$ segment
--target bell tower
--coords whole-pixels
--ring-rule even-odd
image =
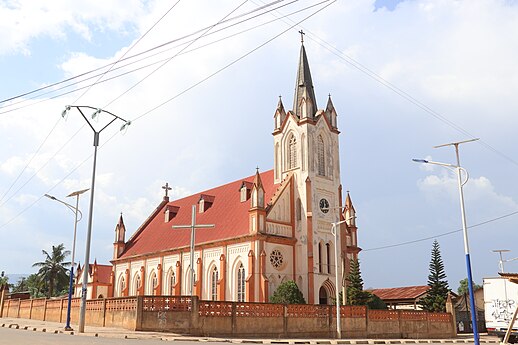
[[[294,198],[296,210],[295,224],[296,250],[295,255],[298,259],[295,269],[296,282],[303,282],[299,287],[306,297],[307,303],[318,303],[320,296],[327,294],[329,298],[332,292],[328,285],[330,281],[334,282],[334,276],[337,266],[334,260],[335,239],[331,232],[332,223],[344,219],[340,211],[342,204],[339,156],[339,132],[337,126],[337,114],[329,94],[325,109],[318,110],[311,71],[302,37],[295,85],[293,109],[287,112],[280,98],[274,115],[274,182],[279,183],[289,174],[293,174],[294,184]],[[343,246],[338,243],[340,252]]]

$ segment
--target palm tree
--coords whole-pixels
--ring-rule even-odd
[[[52,252],[50,256],[46,250],[42,250],[42,253],[45,257],[45,261],[34,263],[32,267],[39,267],[38,275],[40,279],[48,284],[48,297],[53,297],[55,289],[59,293],[62,288],[66,286],[68,279],[68,273],[67,268],[72,263],[68,262],[64,262],[65,258],[70,254],[70,251],[64,249],[64,245],[61,244],[57,246],[52,246]]]

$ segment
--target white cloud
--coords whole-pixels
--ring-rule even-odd
[[[446,201],[458,206],[457,178],[446,170],[423,164],[417,169],[409,160],[414,152],[428,153],[432,145],[455,140],[458,133],[350,66],[312,41],[314,32],[397,86],[464,127],[474,131],[497,148],[505,147],[512,158],[517,154],[513,139],[518,120],[514,114],[518,101],[513,93],[518,87],[518,50],[508,41],[517,35],[518,8],[506,1],[403,1],[392,11],[374,11],[373,1],[357,0],[336,3],[304,24],[307,35],[306,45],[319,105],[324,106],[327,92],[331,92],[339,117],[343,190],[351,188],[358,213],[373,195],[384,201],[370,209],[369,219],[359,220],[361,247],[369,247],[382,229],[391,241],[404,241],[403,235],[444,231],[441,227],[415,221],[416,215],[429,216],[421,210],[430,205],[418,203],[412,175],[424,171],[430,175],[418,181],[419,190],[434,207]],[[98,151],[95,217],[96,241],[109,249],[119,212],[123,212],[131,234],[163,198],[162,185],[167,181],[172,187],[171,200],[252,174],[256,165],[265,170],[272,167],[272,116],[280,93],[290,109],[300,41],[295,29],[240,62],[173,101],[135,122],[124,136],[118,134],[118,124],[101,133],[101,144],[109,142]],[[66,60],[57,59],[59,66],[41,65],[65,78],[106,64],[121,56],[132,43],[95,41],[111,30],[128,34],[133,42],[143,33],[162,15],[170,4],[158,1],[144,2],[118,0],[110,3],[90,0],[79,3],[61,1],[46,3],[23,1],[0,4],[0,55],[32,52],[35,38],[66,46]],[[10,203],[0,209],[2,224],[21,211],[20,203],[30,202],[30,194],[41,195],[53,187],[52,193],[61,198],[76,190],[90,187],[93,145],[92,131],[87,126],[72,137],[85,122],[76,111],[65,121],[58,119],[65,104],[72,104],[80,92],[0,116],[0,171],[3,191],[27,162],[58,120],[58,125],[17,186],[38,170],[37,177]],[[181,92],[287,27],[281,22],[176,58],[162,69],[106,108],[124,118],[133,119]],[[474,176],[465,188],[466,200],[479,218],[492,217],[517,206],[514,166],[483,150],[462,152]],[[237,4],[230,2],[181,2],[136,48],[133,53],[191,32],[219,20]],[[44,203],[38,219],[31,210],[0,230],[7,232],[15,225],[30,234],[41,228],[36,246],[54,244],[58,207]],[[93,87],[79,103],[103,107],[148,74],[148,69]],[[100,58],[94,45],[111,45],[113,56]],[[106,262],[112,254],[99,251],[91,254]],[[21,80],[13,79],[8,82],[21,88],[30,88]],[[87,213],[88,194],[81,198],[81,209]],[[386,268],[387,279],[404,279]],[[379,157],[381,169],[372,168],[373,157]],[[387,218],[406,230],[391,229]],[[72,49],[67,39],[80,37]],[[375,212],[388,206],[391,213]],[[178,48],[160,56],[173,56]],[[440,157],[435,159],[447,162],[451,157]],[[67,237],[64,233],[57,236],[57,241]],[[59,149],[58,155],[42,168]]]

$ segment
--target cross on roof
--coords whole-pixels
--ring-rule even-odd
[[[305,42],[304,41],[304,37],[305,33],[304,34],[303,30],[299,30],[301,31],[297,31],[301,34],[301,43]]]
[[[165,190],[165,197],[168,197],[168,191],[173,189],[171,187],[170,188],[167,182],[164,187],[163,185],[161,188]]]

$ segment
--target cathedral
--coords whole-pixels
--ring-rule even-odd
[[[342,277],[348,272],[350,260],[356,259],[360,249],[357,244],[357,232],[355,211],[348,191],[343,201],[339,159],[339,131],[337,125],[337,114],[329,95],[325,109],[318,109],[306,51],[302,42],[300,51],[292,111],[286,111],[280,98],[274,114],[273,147],[274,165],[272,170],[261,172],[187,197],[171,201],[168,195],[169,185],[164,185],[165,195],[156,208],[128,240],[122,214],[116,227],[109,297],[143,295],[196,295],[203,300],[220,300],[244,302],[267,302],[280,284],[290,280],[295,281],[308,304],[332,304],[336,292],[335,275]],[[333,223],[340,223],[336,226],[339,243],[332,231]],[[335,262],[335,246],[339,248],[339,263]]]

